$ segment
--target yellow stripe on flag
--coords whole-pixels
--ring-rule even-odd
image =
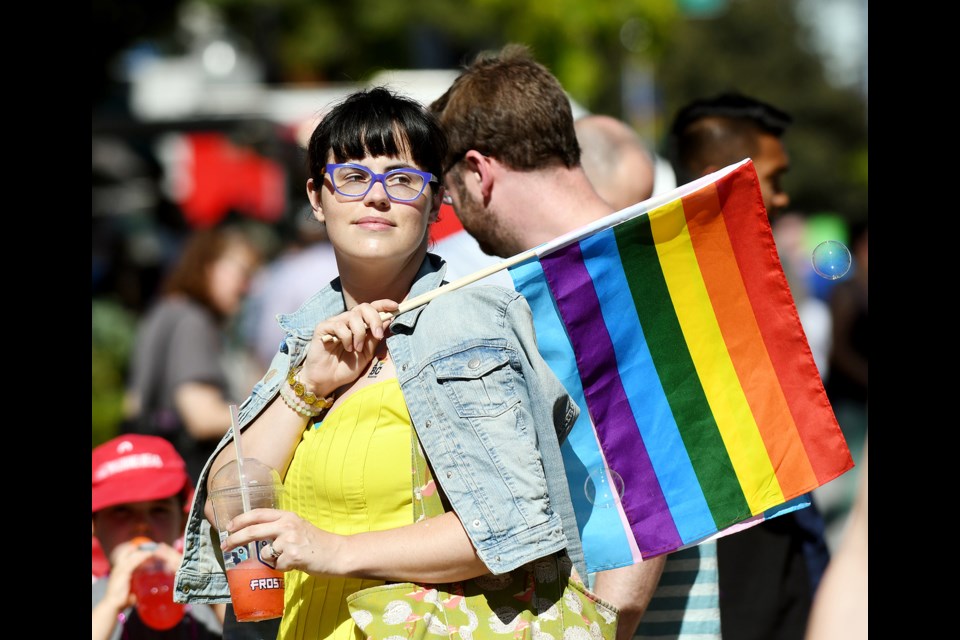
[[[665,280],[682,330],[702,387],[750,509],[756,516],[774,501],[783,502],[783,496],[756,422],[751,412],[726,346],[702,277],[686,223],[682,202],[676,201],[650,212],[651,228]]]

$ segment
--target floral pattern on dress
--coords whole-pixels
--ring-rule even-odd
[[[387,584],[359,591],[347,597],[347,605],[358,628],[368,640],[433,640],[444,636],[452,640],[612,640],[616,634],[618,611],[589,592],[573,571],[573,564],[564,552],[533,561],[506,574],[489,574],[465,581],[440,585],[419,585],[411,583]],[[412,448],[412,467],[415,522],[444,513],[442,501],[418,442]]]

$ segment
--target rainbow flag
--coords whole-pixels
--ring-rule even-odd
[[[562,449],[589,572],[614,568],[689,546],[809,504],[803,495],[852,468],[852,459],[825,393],[779,261],[752,162],[747,160],[636,205],[534,249],[537,256],[509,268],[516,287],[531,303],[540,351],[582,409]]]

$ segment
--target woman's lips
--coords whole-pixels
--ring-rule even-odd
[[[395,226],[390,220],[379,217],[368,216],[361,218],[354,223],[357,225],[369,229],[384,229],[391,228]]]

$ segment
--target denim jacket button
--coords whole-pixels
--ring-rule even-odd
[[[448,479],[452,477],[452,472],[448,471],[446,472],[446,476]]]
[[[425,423],[425,428],[430,428],[431,426],[431,420],[426,420]]]
[[[481,526],[482,524],[480,520],[479,519],[475,519],[472,524],[476,528],[482,527]]]
[[[473,369],[477,369],[480,365],[480,360],[477,358],[472,358],[467,364],[468,368]]]

